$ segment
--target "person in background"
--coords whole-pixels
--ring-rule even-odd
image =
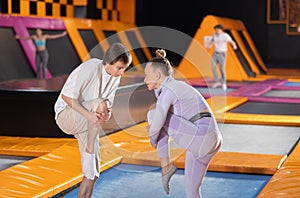
[[[68,33],[65,31],[59,34],[55,34],[51,35],[47,34],[43,34],[42,30],[38,28],[37,30],[36,28],[36,34],[34,35],[27,36],[23,37],[16,35],[16,39],[25,40],[33,40],[34,43],[36,47],[36,55],[35,60],[37,69],[36,74],[38,79],[45,79],[46,77],[46,70],[48,63],[49,56],[48,51],[46,47],[46,40],[49,39],[56,39],[64,36]],[[42,75],[41,77],[41,73],[42,71]]]
[[[82,171],[84,176],[80,185],[78,193],[78,197],[82,198],[91,197],[95,182],[100,174],[100,154],[99,133],[102,131],[101,126],[107,122],[111,116],[111,111],[116,91],[119,85],[121,77],[132,61],[132,57],[127,48],[122,43],[114,43],[105,53],[102,60],[94,58],[84,62],[72,71],[65,83],[57,100],[54,107],[55,113],[55,119],[57,124],[62,131],[68,134],[74,135],[78,142],[81,158]]]
[[[201,186],[209,164],[212,158],[220,149],[222,142],[222,137],[215,119],[208,104],[202,95],[196,89],[185,82],[176,80],[172,76],[173,70],[164,50],[156,50],[157,57],[153,58],[146,64],[145,71],[145,82],[149,90],[154,90],[157,100],[155,107],[151,107],[147,115],[148,119],[148,129],[151,145],[156,148],[161,161],[162,175],[162,184],[165,191],[168,195],[170,190],[169,186],[169,182],[172,176],[176,171],[176,166],[171,163],[169,149],[169,137],[172,137],[173,141],[179,146],[186,149],[185,172],[185,189],[187,198],[201,198]]]
[[[212,86],[212,88],[216,88],[222,85],[223,90],[227,90],[226,77],[226,67],[225,69],[226,63],[226,59],[228,47],[227,49],[227,43],[231,44],[234,50],[236,50],[237,46],[230,36],[230,35],[225,32],[224,31],[224,27],[222,24],[218,24],[214,26],[215,32],[212,36],[211,40],[207,46],[206,45],[207,50],[211,48],[212,44],[214,44],[214,51],[212,57],[212,69],[215,83]],[[221,77],[220,79],[217,69],[217,65],[219,64],[220,66]]]

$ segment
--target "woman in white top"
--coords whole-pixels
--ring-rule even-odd
[[[87,61],[78,66],[68,77],[55,104],[55,118],[57,124],[63,132],[74,135],[78,141],[81,157],[82,169],[84,176],[79,189],[78,197],[91,197],[94,185],[96,180],[99,176],[100,172],[100,156],[99,133],[103,124],[108,121],[111,115],[111,110],[116,91],[119,85],[121,76],[130,64],[132,59],[128,49],[120,43],[115,43],[106,51],[102,60],[94,58]]]

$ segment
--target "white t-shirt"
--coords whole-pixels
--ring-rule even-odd
[[[227,43],[232,41],[232,39],[229,34],[225,33],[227,32],[222,32],[222,33],[218,35],[217,33],[213,34],[212,40],[214,44],[214,50],[217,52],[226,52],[228,50],[227,47]]]
[[[66,81],[56,102],[54,106],[55,114],[55,120],[59,113],[67,107],[67,103],[63,100],[61,96],[62,94],[66,96],[71,98],[76,99],[80,102],[92,100],[99,98],[104,98],[109,100],[112,105],[113,103],[115,94],[120,82],[121,76],[117,77],[113,77],[106,72],[104,67],[102,64],[102,60],[93,58],[81,64],[75,69],[71,73]]]

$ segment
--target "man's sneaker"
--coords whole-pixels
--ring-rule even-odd
[[[225,90],[227,90],[227,86],[226,83],[223,83],[222,85],[222,89]]]

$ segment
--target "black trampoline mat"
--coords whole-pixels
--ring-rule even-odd
[[[11,28],[6,28],[0,27],[0,52],[1,56],[0,61],[0,70],[1,68],[0,77],[0,81],[4,82],[6,81],[18,79],[34,78],[35,74],[28,60],[26,55],[19,42],[20,41],[15,38],[15,33],[13,29]]]
[[[278,115],[300,115],[300,104],[296,103],[280,103],[260,102],[255,102],[249,101],[229,111],[230,112],[235,113],[254,114],[259,114]]]
[[[292,98],[300,98],[300,91],[298,90],[270,90],[270,91],[265,93],[264,95],[263,93],[263,96],[274,97]]]

